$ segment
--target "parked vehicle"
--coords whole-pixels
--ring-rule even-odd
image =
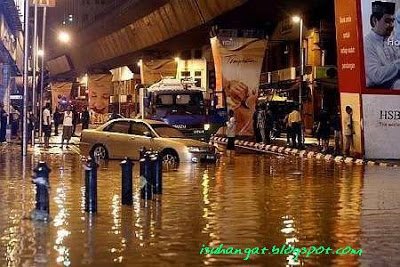
[[[151,120],[146,120],[123,118],[109,121],[95,129],[83,130],[81,137],[80,147],[83,155],[89,155],[92,157],[103,159],[121,159],[127,157],[137,160],[139,159],[139,150],[143,147],[161,152],[164,163],[173,164],[184,162],[214,161],[218,158],[215,147],[207,143],[196,140],[186,138],[181,131],[163,122]]]

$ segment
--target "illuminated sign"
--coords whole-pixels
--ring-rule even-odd
[[[38,5],[40,7],[55,7],[56,3],[55,4],[56,0],[31,0],[31,5]]]

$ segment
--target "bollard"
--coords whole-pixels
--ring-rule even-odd
[[[97,168],[98,166],[94,159],[89,158],[85,167],[85,211],[90,213],[94,213],[97,212]]]
[[[152,199],[152,195],[151,174],[151,168],[150,164],[151,164],[148,154],[146,153],[143,158],[140,159],[140,169],[141,189],[140,196],[141,194],[141,199],[146,199],[144,200]]]
[[[36,220],[42,220],[47,221],[49,218],[49,191],[48,193],[49,185],[49,174],[51,171],[45,162],[40,161],[34,171],[35,174],[31,182],[36,185],[36,201],[35,210],[32,214],[32,218]]]
[[[122,181],[121,186],[121,197],[122,205],[132,205],[133,203],[133,195],[132,182],[132,178],[133,162],[128,158],[127,158],[120,163],[122,171],[122,178],[121,176]]]
[[[152,179],[153,191],[154,194],[162,194],[162,159],[158,153],[155,153],[151,158]]]

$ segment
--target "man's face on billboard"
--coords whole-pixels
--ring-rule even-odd
[[[379,20],[376,18],[374,18],[375,22],[375,26],[373,28],[374,32],[381,36],[385,37],[389,37],[391,34],[393,30],[394,26],[394,19],[393,15],[388,14],[384,14],[382,18]]]

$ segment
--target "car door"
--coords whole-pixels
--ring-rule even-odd
[[[109,125],[103,130],[105,135],[104,142],[108,151],[110,158],[121,158],[128,157],[132,158],[134,156],[132,144],[133,139],[133,135],[131,135],[131,121],[119,120],[114,122]]]
[[[152,132],[148,126],[145,123],[141,122],[132,122],[132,126],[131,131],[133,139],[132,137],[130,140],[132,148],[133,146],[134,152],[133,150],[134,159],[139,159],[139,150],[143,147],[147,148],[148,149],[152,147],[152,137],[148,136],[146,136],[146,132],[152,134]]]

